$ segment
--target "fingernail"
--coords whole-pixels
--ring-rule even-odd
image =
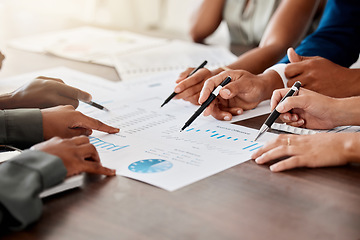
[[[120,129],[119,128],[115,128],[112,132],[112,133],[116,133],[120,132]]]
[[[289,116],[285,115],[284,118],[285,120],[290,121],[290,120]]]
[[[300,119],[298,122],[299,125],[302,125],[306,122],[302,119]]]
[[[175,90],[176,94],[177,93],[181,92],[181,88],[180,87],[176,87]]]
[[[92,96],[91,95],[87,95],[86,100],[86,101],[90,102],[92,100]]]
[[[87,129],[85,133],[87,136],[91,135],[92,134],[92,130],[88,129]]]
[[[274,164],[270,166],[270,170],[273,172],[279,171],[278,170],[278,165],[276,164]]]
[[[292,115],[292,121],[295,122],[299,119],[298,118],[295,114],[293,117]]]
[[[255,162],[258,164],[260,164],[262,159],[262,156],[261,156],[257,158],[256,157]]]
[[[231,95],[231,91],[228,89],[223,89],[220,91],[224,92],[225,95],[230,96]]]
[[[238,110],[237,113],[239,115],[243,113],[243,110]]]
[[[225,116],[224,119],[225,121],[229,121],[230,119],[230,117],[229,116]]]

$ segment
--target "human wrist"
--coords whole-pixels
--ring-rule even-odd
[[[283,88],[283,84],[281,78],[277,72],[273,71],[269,71],[267,72],[262,73],[264,74],[260,74],[257,76],[261,77],[260,86],[261,84],[260,89],[262,89],[262,93],[263,98],[262,101],[266,100],[271,98],[273,91],[277,89]]]
[[[332,97],[333,101],[331,104],[332,108],[331,109],[335,112],[332,114],[334,117],[334,125],[336,126],[353,125],[360,125],[360,110],[356,107],[359,103],[360,101],[360,97],[350,97],[348,98],[333,98]]]
[[[0,96],[0,108],[3,109],[9,109],[16,108],[15,104],[12,98],[13,98],[13,97],[12,93],[6,93],[1,95]]]
[[[284,89],[285,88],[287,88],[287,84],[288,80],[286,76],[285,75],[285,69],[287,65],[287,64],[282,63],[278,63],[268,68],[263,72],[264,74],[271,71],[275,71],[278,75],[280,80],[282,81]]]

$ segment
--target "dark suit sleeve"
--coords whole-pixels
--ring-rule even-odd
[[[6,144],[15,146],[21,148],[26,148],[43,141],[43,136],[42,115],[40,109],[16,109],[14,110],[0,110],[0,144]]]
[[[61,159],[55,156],[40,151],[28,150],[18,156],[0,165],[0,224],[1,228],[8,228],[14,230],[21,230],[31,223],[35,221],[40,217],[42,210],[42,202],[39,195],[43,190],[59,183],[65,178],[67,171]]]
[[[359,59],[360,47],[360,0],[328,0],[326,7],[317,30],[302,41],[295,51],[302,56],[320,56],[330,60],[335,63],[345,67],[349,67]],[[286,55],[279,63],[290,63]]]

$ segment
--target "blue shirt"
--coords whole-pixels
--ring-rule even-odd
[[[330,60],[335,63],[345,67],[350,67],[359,58],[360,48],[360,0],[328,0],[328,1],[319,25],[315,32],[304,39],[295,51],[300,55],[305,56],[320,56]],[[287,56],[286,56],[278,63],[289,63]]]

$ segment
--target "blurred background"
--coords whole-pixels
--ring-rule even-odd
[[[3,47],[6,41],[13,38],[26,36],[38,33],[65,29],[87,25],[116,30],[129,30],[144,33],[154,33],[159,36],[184,39],[190,39],[188,33],[190,18],[193,11],[200,4],[200,0],[0,0],[0,47]],[[216,43],[226,45],[230,44],[226,26],[223,24],[212,37],[208,39],[208,43]]]

